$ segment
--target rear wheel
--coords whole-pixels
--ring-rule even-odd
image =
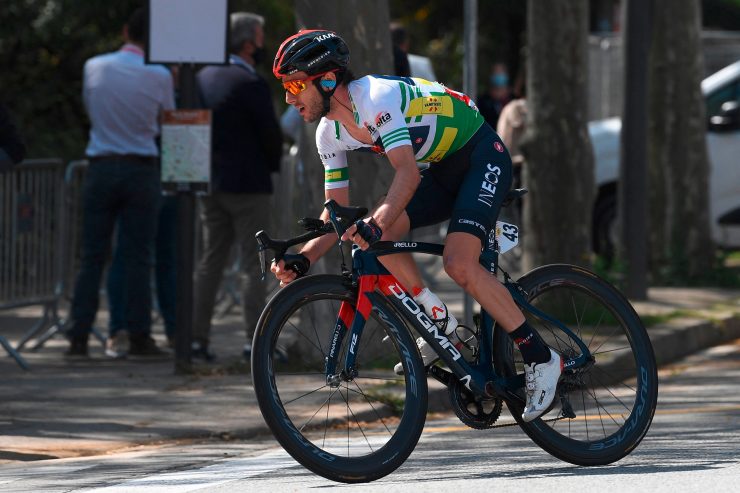
[[[414,341],[401,321],[390,306],[383,304],[381,314],[373,311],[358,342],[353,342],[350,332],[345,333],[338,350],[337,373],[343,377],[334,385],[327,384],[325,361],[332,345],[337,343],[332,337],[340,307],[353,308],[356,302],[355,291],[339,276],[321,275],[299,279],[279,292],[267,306],[259,322],[253,345],[252,374],[256,395],[264,418],[278,441],[295,459],[310,470],[331,480],[350,483],[371,481],[389,474],[403,463],[415,447],[424,426],[427,404],[426,375]],[[346,354],[351,347],[355,352],[357,375],[343,373]],[[404,364],[404,375],[397,376],[392,367],[400,361]]]
[[[564,370],[552,408],[537,420],[527,423],[521,419],[522,405],[508,402],[510,410],[521,427],[535,443],[554,456],[577,465],[603,465],[621,459],[637,446],[649,429],[657,402],[658,388],[657,368],[651,343],[639,317],[628,302],[614,287],[590,272],[571,265],[552,265],[533,270],[518,282],[528,294],[528,301],[534,306],[565,324],[586,344],[595,360],[581,369]],[[552,324],[526,313],[529,323],[536,328],[547,344],[561,354],[566,361],[579,355],[581,351],[573,340]],[[523,373],[522,357],[505,332],[497,328],[494,359],[497,369],[507,376]]]

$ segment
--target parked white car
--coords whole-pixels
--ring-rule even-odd
[[[718,246],[728,249],[740,249],[740,60],[704,79],[701,86],[705,98],[708,121],[706,136],[711,170],[710,183],[710,211],[712,239]],[[616,236],[617,192],[617,183],[619,172],[619,161],[621,121],[618,117],[589,123],[589,131],[595,155],[595,176],[598,192],[593,213],[593,246],[596,253],[609,255],[612,250]]]

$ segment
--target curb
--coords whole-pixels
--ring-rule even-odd
[[[676,361],[695,352],[740,338],[740,316],[732,315],[712,321],[703,320],[692,318],[679,318],[650,329],[649,334],[655,353],[658,366],[662,366]]]

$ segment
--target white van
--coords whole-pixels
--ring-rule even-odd
[[[710,213],[712,238],[716,245],[726,249],[740,249],[740,60],[713,74],[702,81],[701,87],[705,98],[708,121],[707,142],[711,172],[710,181]],[[621,121],[618,117],[588,123],[595,159],[595,176],[598,192],[593,213],[593,248],[596,253],[610,255],[616,240],[617,186],[619,162]]]

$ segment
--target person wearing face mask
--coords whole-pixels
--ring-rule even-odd
[[[493,64],[489,78],[488,91],[479,97],[477,105],[486,122],[494,129],[497,127],[498,120],[502,110],[511,100],[511,91],[508,71],[505,64],[498,62]]]
[[[204,67],[197,75],[199,94],[204,106],[212,110],[212,187],[210,196],[200,198],[200,214],[203,230],[203,252],[195,273],[193,340],[193,360],[212,361],[215,355],[209,350],[210,330],[215,300],[232,245],[236,245],[241,259],[241,299],[247,339],[243,354],[247,359],[251,353],[251,340],[266,297],[265,287],[261,280],[254,234],[264,226],[265,215],[273,189],[270,174],[278,171],[282,152],[282,136],[267,82],[254,69],[264,58],[264,17],[252,13],[238,12],[230,16],[229,65]]]

